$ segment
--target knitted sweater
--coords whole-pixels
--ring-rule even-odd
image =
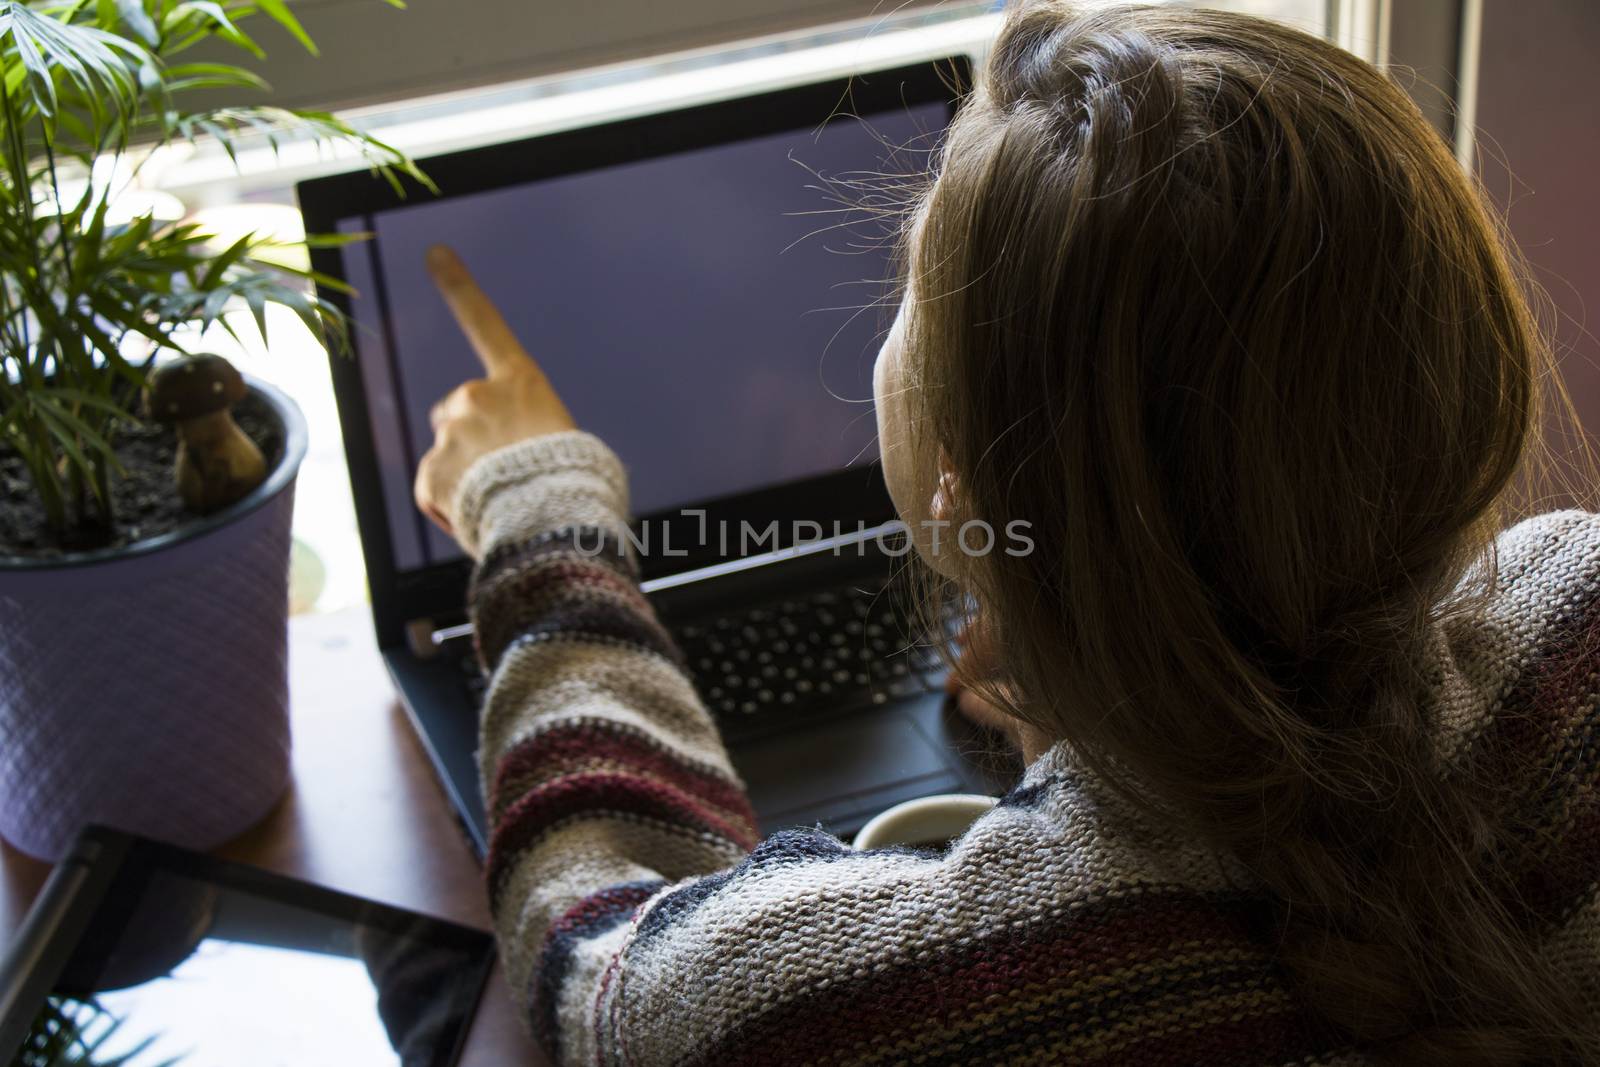
[[[894,1064],[1066,1063],[1259,1065],[1364,1062],[1358,1053],[1332,1044],[1297,1003],[1268,949],[1271,906],[1240,866],[1140,817],[1074,770],[1058,748],[1036,759],[1016,789],[944,853],[896,849],[857,853],[821,830],[786,831],[760,841],[743,788],[674,646],[639,589],[625,540],[626,478],[616,458],[595,438],[575,432],[525,442],[484,457],[467,473],[458,502],[458,533],[479,562],[471,595],[481,658],[492,677],[481,726],[483,776],[494,833],[486,873],[506,976],[535,1033],[556,1062],[578,1064]],[[1532,920],[1571,979],[1600,1005],[1600,744],[1596,744],[1600,685],[1591,651],[1600,639],[1600,518],[1576,512],[1531,519],[1501,537],[1498,586],[1487,619],[1439,637],[1433,669],[1441,750],[1452,761],[1532,755],[1550,772],[1528,788],[1551,842],[1526,884]]]

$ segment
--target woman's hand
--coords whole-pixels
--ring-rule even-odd
[[[1001,736],[1014,747],[1023,748],[1024,723],[962,683],[962,677],[974,681],[993,679],[995,672],[993,656],[981,622],[975,620],[964,627],[955,639],[960,648],[956,670],[947,677],[946,689],[960,713],[970,721]]]
[[[473,462],[486,454],[528,438],[573,429],[576,424],[539,366],[518,342],[506,322],[452,250],[442,244],[429,249],[426,262],[438,288],[486,372],[486,377],[465,382],[432,407],[430,418],[436,440],[419,464],[414,490],[417,506],[448,534],[454,535],[456,517],[452,512],[460,481]]]

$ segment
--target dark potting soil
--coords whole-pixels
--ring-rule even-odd
[[[110,529],[73,529],[63,538],[49,527],[23,462],[12,450],[0,444],[0,555],[47,559],[69,553],[119,547],[172,532],[201,517],[185,507],[177,491],[174,474],[177,446],[175,430],[162,424],[126,422],[113,431],[112,440],[125,471],[112,477],[113,521]],[[236,424],[261,448],[269,473],[283,457],[284,433],[270,405],[252,393],[233,408]]]

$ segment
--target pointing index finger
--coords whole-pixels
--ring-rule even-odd
[[[456,253],[446,245],[435,245],[427,251],[426,263],[435,283],[461,329],[491,377],[514,368],[530,358],[491,300],[479,287]]]

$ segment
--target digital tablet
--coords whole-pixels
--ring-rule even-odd
[[[74,1064],[116,1064],[120,1067],[241,1067],[330,1064],[447,1067],[456,1062],[493,957],[492,938],[481,931],[117,832],[91,827],[52,875],[8,952],[0,976],[0,1063],[16,1067]]]

